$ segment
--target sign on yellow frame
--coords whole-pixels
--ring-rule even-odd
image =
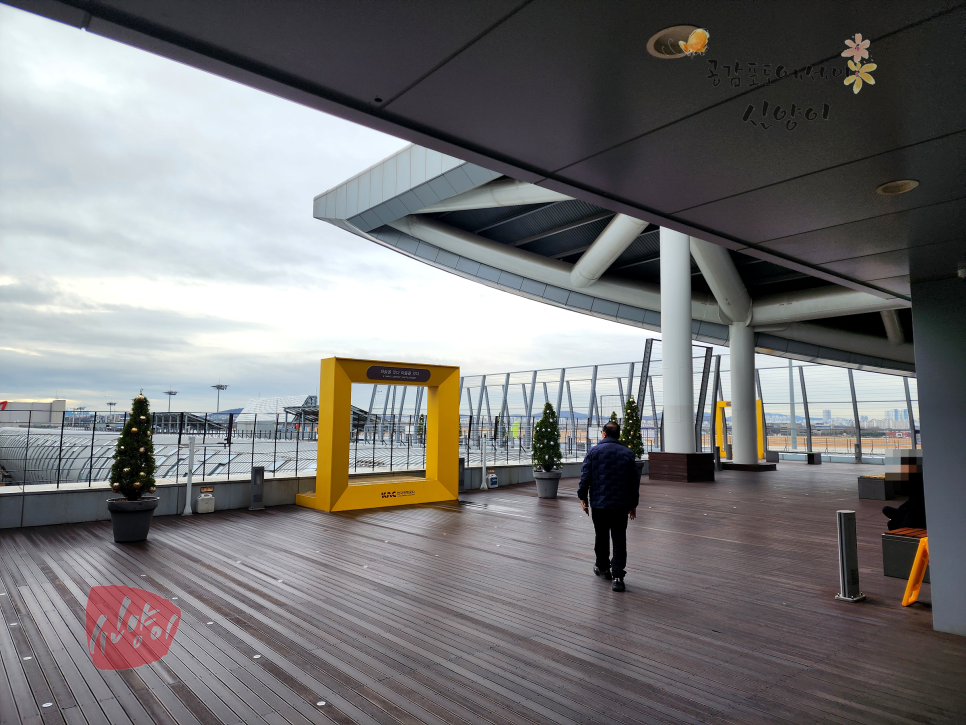
[[[338,358],[334,357],[321,360],[318,433],[318,465],[315,491],[296,495],[297,505],[328,511],[340,511],[458,500],[459,409],[459,367]],[[351,419],[351,383],[391,384],[427,387],[426,440],[426,478],[417,478],[409,476],[357,479],[349,483],[349,458]]]

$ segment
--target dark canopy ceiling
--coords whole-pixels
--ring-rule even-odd
[[[11,4],[132,44],[531,182],[544,185],[581,200],[539,212],[559,216],[559,226],[617,210],[743,251],[736,259],[749,285],[787,289],[816,284],[800,274],[876,293],[910,296],[910,281],[951,277],[966,260],[966,66],[966,6],[950,0],[819,2],[612,2],[533,0],[365,2],[198,0],[188,3],[170,0],[7,0]],[[682,23],[707,28],[711,38],[705,55],[661,60],[647,54],[647,40],[658,31]],[[858,33],[869,40],[875,85],[865,84],[858,94],[844,84],[846,39]],[[606,221],[604,216],[577,228],[520,244],[561,255],[585,245]],[[644,234],[627,254],[625,274],[642,278],[653,275],[654,240]],[[876,194],[881,183],[912,178],[920,187],[899,197]],[[526,217],[480,233],[527,238]],[[520,209],[499,209],[493,215],[517,214]]]

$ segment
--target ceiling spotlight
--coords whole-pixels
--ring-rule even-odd
[[[697,26],[691,25],[680,25],[664,29],[653,35],[647,42],[647,51],[651,56],[661,59],[673,59],[686,56],[685,50],[681,47],[680,42],[687,44],[690,36],[693,31],[697,30]]]
[[[891,196],[905,193],[910,191],[919,186],[918,180],[907,179],[894,181],[883,184],[876,189],[877,193],[881,195]]]

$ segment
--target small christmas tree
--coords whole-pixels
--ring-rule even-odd
[[[140,393],[133,401],[131,413],[117,442],[110,477],[113,490],[122,494],[129,500],[138,500],[146,493],[154,493],[156,489],[154,476],[155,466],[151,427],[152,423],[148,400]]]
[[[426,431],[425,418],[425,414],[420,414],[420,415],[417,421],[416,431],[417,441],[423,442]],[[461,426],[460,428],[460,435],[462,435]]]
[[[637,404],[633,397],[629,396],[624,409],[624,424],[621,431],[620,442],[627,446],[634,454],[636,458],[642,458],[644,451],[641,435],[641,423],[640,412]]]
[[[616,411],[612,411],[612,412],[610,416],[609,422],[612,422],[620,424],[617,416]]]
[[[560,446],[560,436],[557,415],[552,405],[548,401],[544,407],[542,416],[535,426],[532,449],[532,464],[534,468],[544,471],[551,471],[556,469],[562,460],[562,454]]]

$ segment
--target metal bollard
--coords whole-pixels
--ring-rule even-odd
[[[856,602],[864,600],[865,596],[859,589],[859,576],[857,556],[857,546],[855,512],[850,510],[838,510],[837,514],[838,548],[840,591],[834,598],[838,600]]]
[[[186,483],[186,490],[185,505],[183,511],[183,515],[192,515],[192,508],[191,501],[193,477],[195,446],[195,436],[190,436],[188,443],[188,465]]]
[[[264,466],[253,466],[251,472],[251,499],[249,511],[263,510],[265,507],[263,502],[264,488]]]

